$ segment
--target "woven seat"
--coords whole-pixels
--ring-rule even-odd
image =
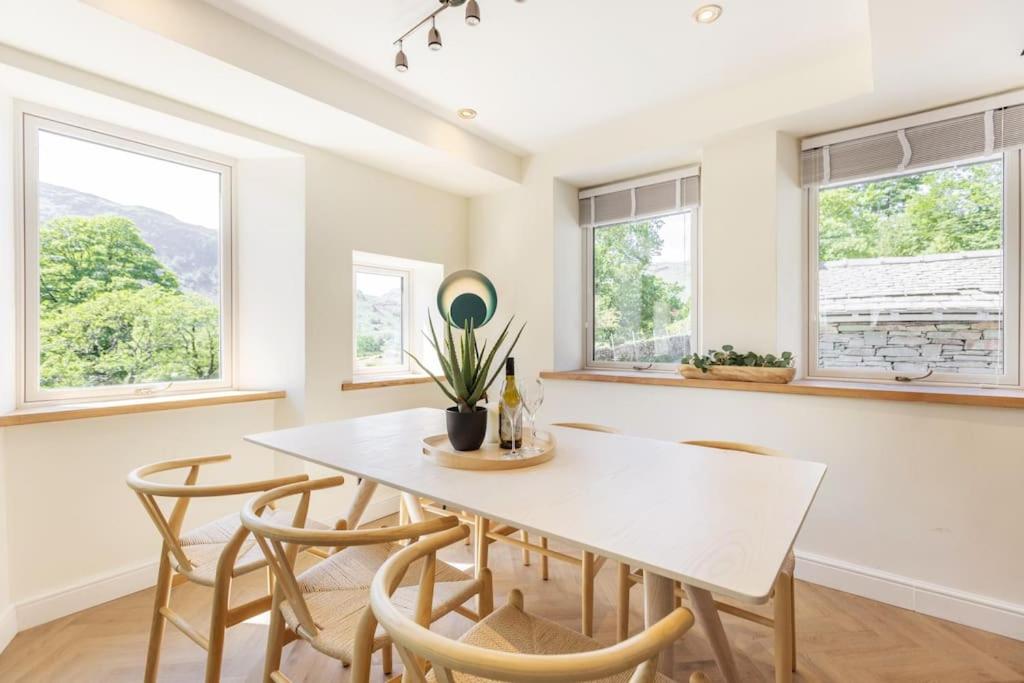
[[[600,643],[577,632],[545,619],[532,615],[510,604],[496,610],[482,621],[474,625],[460,638],[459,642],[490,650],[531,655],[553,655],[593,651],[601,648]],[[480,683],[493,680],[472,675],[453,672],[453,679],[458,683]],[[600,679],[600,683],[628,683],[633,671],[625,671]],[[656,674],[654,680],[660,683],[671,683],[671,679],[661,674]],[[432,683],[437,680],[432,670],[425,678]]]
[[[378,568],[403,546],[392,543],[371,546],[359,546],[346,548],[324,560],[296,577],[299,588],[319,631],[309,642],[315,649],[347,663],[353,659],[356,628],[365,608],[369,605],[369,587]],[[437,583],[433,601],[434,619],[439,618],[465,602],[478,592],[479,584],[473,577],[439,560],[437,564]],[[417,592],[416,584],[420,569],[415,567],[408,578],[396,592],[395,601],[410,617],[414,613]],[[280,607],[287,626],[295,631],[299,626],[298,617],[287,601],[283,601]],[[390,641],[385,631],[379,627],[375,633],[373,650],[388,646]]]
[[[169,552],[169,558],[175,570],[197,584],[211,586],[215,584],[217,563],[224,549],[241,526],[241,520],[238,513],[232,513],[182,534],[179,538],[181,547],[192,566],[191,570],[182,568],[173,554]],[[250,533],[243,542],[235,561],[232,576],[237,577],[267,566],[266,559]],[[267,516],[276,522],[285,524],[289,523],[294,513],[288,510],[273,510]],[[306,529],[328,529],[328,526],[315,520],[307,520]]]

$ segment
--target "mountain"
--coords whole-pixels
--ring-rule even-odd
[[[87,217],[111,214],[130,219],[139,229],[144,239],[154,248],[157,258],[177,275],[183,290],[193,292],[212,300],[217,300],[219,285],[219,255],[218,234],[213,230],[197,225],[185,223],[166,213],[142,206],[123,205],[98,196],[51,184],[39,183],[39,220],[42,225],[57,217],[73,215]]]

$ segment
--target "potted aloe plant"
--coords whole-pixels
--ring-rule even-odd
[[[438,340],[432,319],[428,312],[430,335],[426,337],[436,353],[444,375],[444,383],[435,375],[411,352],[405,351],[419,367],[432,377],[442,391],[455,405],[446,409],[446,423],[449,440],[455,449],[461,451],[478,450],[486,435],[487,421],[486,407],[476,405],[485,398],[486,393],[497,377],[522,334],[525,324],[518,331],[495,370],[491,372],[494,359],[507,338],[512,319],[509,320],[488,352],[486,339],[482,346],[478,346],[472,316],[468,317],[457,341],[452,332],[453,326],[447,318],[445,324],[446,331],[442,345]]]

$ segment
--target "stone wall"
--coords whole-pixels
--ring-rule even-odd
[[[623,344],[613,347],[605,345],[597,345],[595,349],[595,361],[610,361],[617,360],[631,363],[636,358],[645,359],[638,362],[663,362],[678,363],[682,357],[690,354],[690,334],[683,334],[656,338]]]
[[[818,363],[822,368],[860,368],[911,373],[933,369],[937,372],[958,373],[999,373],[1001,361],[1001,322],[997,320],[983,321],[943,322],[883,322],[874,324],[850,322],[825,325],[819,335]]]

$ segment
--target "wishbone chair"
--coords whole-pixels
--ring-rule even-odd
[[[341,522],[335,530],[311,530],[303,528],[312,492],[342,485],[344,477],[336,476],[315,480],[296,482],[271,490],[246,502],[241,514],[243,526],[253,534],[276,578],[263,681],[287,683],[289,678],[280,670],[283,646],[301,637],[318,651],[351,666],[351,682],[366,683],[369,679],[372,653],[381,650],[384,673],[391,672],[391,641],[383,630],[378,629],[369,609],[369,586],[377,569],[407,541],[455,527],[459,520],[450,516],[391,527],[346,530]],[[490,613],[493,605],[491,574],[484,567],[475,578],[443,562],[437,562],[438,583],[426,608],[432,621],[454,611],[475,621]],[[334,549],[326,559],[299,573],[295,573],[295,558],[298,547],[311,545]],[[294,495],[300,499],[291,522],[264,515],[266,508]],[[398,589],[397,595],[410,611],[417,602],[415,585],[410,584]],[[477,596],[479,608],[475,613],[462,605]]]
[[[600,680],[615,683],[667,683],[672,680],[656,672],[659,654],[692,628],[694,617],[688,609],[678,608],[649,628],[625,642],[603,648],[598,642],[569,629],[525,611],[523,595],[518,589],[511,591],[506,605],[496,610],[474,625],[457,641],[429,631],[432,596],[436,586],[437,551],[462,541],[471,533],[467,525],[461,525],[415,542],[404,548],[385,562],[373,580],[370,593],[373,620],[384,628],[393,641],[405,668],[403,681],[409,683],[466,683],[490,680],[545,683]],[[414,563],[422,563],[418,575],[419,593],[413,614],[395,603],[393,595]],[[690,680],[695,683],[708,680],[701,674],[695,674]]]
[[[148,683],[156,681],[165,624],[169,622],[207,652],[205,681],[212,683],[220,679],[226,629],[267,610],[271,604],[271,594],[232,608],[228,605],[234,578],[265,568],[267,564],[253,539],[242,525],[238,513],[233,513],[184,533],[181,528],[191,500],[195,498],[213,498],[255,493],[307,479],[306,474],[235,484],[197,485],[201,465],[230,461],[231,455],[215,455],[154,463],[135,469],[127,477],[127,484],[137,495],[163,540],[160,557],[144,679]],[[201,633],[170,607],[171,585],[184,581],[213,588],[213,600],[208,634]],[[180,469],[189,469],[183,484],[171,484],[149,480],[151,475]],[[167,498],[176,500],[168,517],[158,505],[157,498]],[[271,515],[281,515],[276,510]]]

